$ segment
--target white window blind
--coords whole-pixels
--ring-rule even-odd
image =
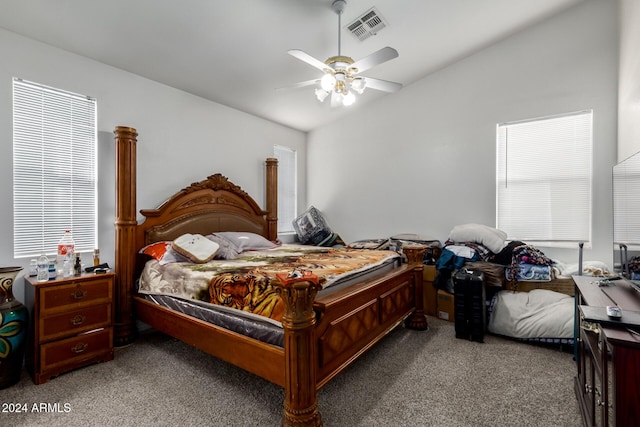
[[[547,244],[554,246],[572,246],[577,242],[590,242],[591,234],[592,140],[592,110],[525,121],[497,125],[497,157],[496,226],[507,233],[510,240],[520,240],[528,243]]]
[[[626,244],[633,249],[640,248],[640,152],[613,167],[614,237],[614,243],[618,243]]]
[[[290,148],[278,145],[274,145],[274,155],[278,160],[278,233],[294,233],[293,222],[297,215],[297,152]]]
[[[14,78],[13,85],[13,102],[14,258],[34,257],[44,253],[50,255],[57,253],[57,245],[66,230],[71,230],[75,243],[76,252],[92,251],[97,246],[97,202],[96,155],[97,134],[96,123],[96,99],[78,95]]]

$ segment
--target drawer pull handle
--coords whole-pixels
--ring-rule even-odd
[[[72,347],[71,350],[72,352],[77,353],[81,353],[87,349],[88,345],[89,344],[83,343],[79,343]]]
[[[82,315],[77,315],[70,320],[72,324],[72,325],[77,326],[83,324],[86,319],[86,317]]]
[[[77,289],[76,291],[71,294],[71,297],[76,300],[79,300],[85,297],[87,293],[87,292],[81,289]]]

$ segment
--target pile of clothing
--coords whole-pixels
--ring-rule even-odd
[[[504,276],[495,280],[494,285],[501,286],[503,278],[509,281],[527,280],[532,281],[551,281],[554,262],[538,249],[520,241],[507,242],[507,235],[503,231],[480,224],[464,224],[453,228],[436,263],[437,274],[434,283],[434,287],[453,293],[453,283],[452,278],[457,270],[470,263],[476,268],[483,263],[489,263],[491,267],[500,266],[499,271],[504,271]],[[492,273],[496,268],[491,268]]]
[[[505,273],[507,281],[548,281],[552,280],[552,270],[554,262],[550,259],[540,250],[519,241],[512,241],[499,253],[492,257],[491,262],[506,266]]]
[[[348,247],[356,249],[389,250],[395,251],[404,257],[402,250],[403,246],[408,245],[417,245],[424,246],[426,250],[423,261],[423,265],[433,265],[440,256],[442,248],[441,242],[433,237],[409,233],[400,233],[387,238],[383,238],[367,239],[355,241],[349,244]]]

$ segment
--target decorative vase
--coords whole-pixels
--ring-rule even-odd
[[[19,381],[22,368],[28,328],[28,310],[24,305],[13,297],[12,288],[14,280],[17,275],[22,269],[22,267],[5,267],[0,269],[0,389],[11,386]]]

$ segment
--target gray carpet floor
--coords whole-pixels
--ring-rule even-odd
[[[424,333],[399,327],[319,392],[319,405],[324,426],[581,426],[581,421],[573,388],[576,368],[572,353],[518,342],[490,335],[481,343],[455,339],[453,323],[429,317],[430,329]],[[157,333],[146,333],[131,345],[117,350],[114,361],[89,366],[60,376],[47,383],[35,386],[25,371],[18,384],[0,391],[0,404],[18,403],[27,405],[24,413],[0,413],[0,426],[280,426],[284,392],[281,388],[164,335]],[[32,407],[44,402],[54,412],[36,412]]]

